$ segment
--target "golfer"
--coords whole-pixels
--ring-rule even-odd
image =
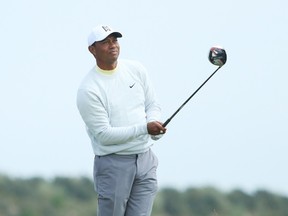
[[[93,29],[88,38],[88,48],[90,52],[94,57],[96,61],[96,65],[90,70],[80,85],[77,96],[77,106],[82,118],[85,123],[88,134],[90,138],[95,156],[94,161],[94,179],[95,189],[98,195],[98,216],[147,216],[151,215],[153,201],[157,192],[157,184],[156,171],[158,164],[157,158],[151,150],[152,142],[151,138],[155,140],[159,139],[166,131],[166,129],[159,120],[161,110],[156,100],[156,96],[146,70],[139,62],[135,61],[118,59],[120,48],[118,41],[122,34],[108,26],[100,25]]]

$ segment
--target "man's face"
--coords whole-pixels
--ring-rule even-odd
[[[90,52],[93,54],[96,59],[98,66],[103,69],[107,69],[105,67],[109,66],[114,65],[117,63],[118,55],[119,57],[120,47],[117,38],[113,34],[111,35],[110,35],[102,41],[96,42],[89,47]]]

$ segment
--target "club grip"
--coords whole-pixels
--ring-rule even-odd
[[[166,127],[171,120],[170,118],[166,120],[162,125],[164,127]]]

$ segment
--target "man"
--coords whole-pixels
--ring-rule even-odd
[[[159,139],[167,131],[159,120],[160,118],[160,108],[156,100],[155,94],[145,69],[138,61],[118,60],[120,49],[118,38],[122,37],[121,33],[113,30],[108,26],[104,26],[100,25],[93,29],[88,38],[88,48],[90,52],[96,60],[96,64],[86,76],[80,86],[77,95],[77,105],[82,118],[86,125],[87,131],[92,143],[93,150],[95,155],[94,162],[94,178],[95,188],[98,195],[98,216],[149,216],[151,213],[153,201],[157,191],[157,186],[156,169],[158,165],[158,160],[150,148],[152,144],[150,137],[155,140]]]

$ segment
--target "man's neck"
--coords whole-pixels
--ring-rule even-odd
[[[97,61],[97,65],[100,69],[105,70],[112,70],[116,68],[117,66],[117,61],[113,62],[115,63],[109,64],[102,64],[98,62]]]

